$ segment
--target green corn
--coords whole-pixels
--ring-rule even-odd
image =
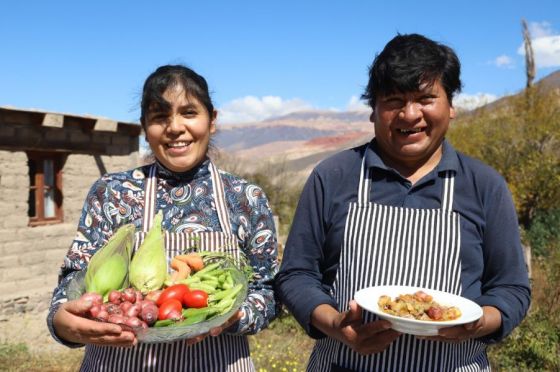
[[[106,297],[111,290],[119,290],[128,286],[128,268],[132,251],[135,227],[130,223],[119,228],[104,246],[95,253],[90,259],[86,273],[85,280],[86,292],[95,292]]]
[[[161,225],[163,216],[161,211],[154,217],[154,223],[146,235],[145,239],[134,255],[129,270],[130,284],[135,288],[145,294],[151,291],[160,289],[163,285],[167,277],[167,262]]]

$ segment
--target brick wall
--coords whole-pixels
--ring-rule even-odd
[[[56,285],[58,269],[75,233],[76,226],[86,194],[95,180],[101,175],[102,171],[111,172],[133,168],[139,164],[139,158],[136,150],[129,155],[100,156],[73,154],[69,155],[63,169],[63,201],[64,223],[44,226],[28,227],[28,190],[29,184],[27,156],[23,151],[0,151],[0,203],[2,215],[0,219],[0,321],[13,313],[40,311],[48,307],[52,291]]]

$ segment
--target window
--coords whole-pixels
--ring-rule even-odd
[[[29,194],[28,207],[29,225],[33,226],[54,223],[59,223],[63,221],[62,206],[62,168],[64,160],[64,155],[56,153],[42,152],[28,152],[29,181]]]

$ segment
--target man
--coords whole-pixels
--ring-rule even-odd
[[[278,295],[311,337],[319,339],[311,355],[308,371],[405,371],[490,370],[485,350],[488,344],[502,340],[524,318],[530,302],[530,288],[522,252],[515,209],[505,181],[491,168],[454,150],[444,137],[455,114],[451,99],[461,88],[459,59],[451,48],[416,34],[395,36],[374,60],[364,97],[373,110],[370,118],[375,127],[375,138],[368,144],[339,153],[319,164],[311,174],[303,191],[286,245],[281,268],[276,280]],[[437,337],[421,338],[392,331],[390,323],[365,312],[352,300],[355,292],[363,288],[381,285],[405,285],[444,291],[471,299],[482,307],[483,315],[477,322],[442,329]]]

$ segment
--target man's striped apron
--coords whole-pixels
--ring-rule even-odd
[[[158,371],[162,372],[181,371],[208,371],[212,372],[227,371],[254,371],[254,367],[249,355],[249,349],[247,337],[222,334],[216,337],[208,336],[201,342],[190,346],[183,340],[170,343],[139,343],[135,348],[124,348],[105,346],[87,345],[84,360],[80,371]],[[167,251],[168,263],[177,254],[184,253],[185,249],[196,247],[200,250],[213,251],[226,251],[235,256],[239,254],[236,236],[232,233],[222,180],[215,166],[211,162],[209,166],[213,187],[214,198],[222,231],[192,233],[188,232],[174,233],[165,230],[165,247]],[[157,183],[156,166],[152,165],[145,189],[145,206],[143,218],[143,231],[136,233],[135,250],[139,247],[152,224],[155,213]]]
[[[350,203],[345,229],[339,267],[333,286],[333,294],[341,312],[348,310],[348,304],[358,290],[371,286],[392,285],[416,286],[449,292],[457,295],[461,295],[460,228],[460,215],[453,211],[454,172],[446,171],[441,209],[414,209],[376,204],[369,201],[372,171],[365,168],[365,155],[362,162],[357,202]],[[483,343],[473,340],[457,343],[447,343],[416,339],[413,335],[403,334],[382,353],[365,356],[358,354],[342,343],[328,337],[318,341],[311,355],[307,371],[334,371],[485,371],[490,369]],[[371,313],[364,311],[364,322],[379,319]]]

